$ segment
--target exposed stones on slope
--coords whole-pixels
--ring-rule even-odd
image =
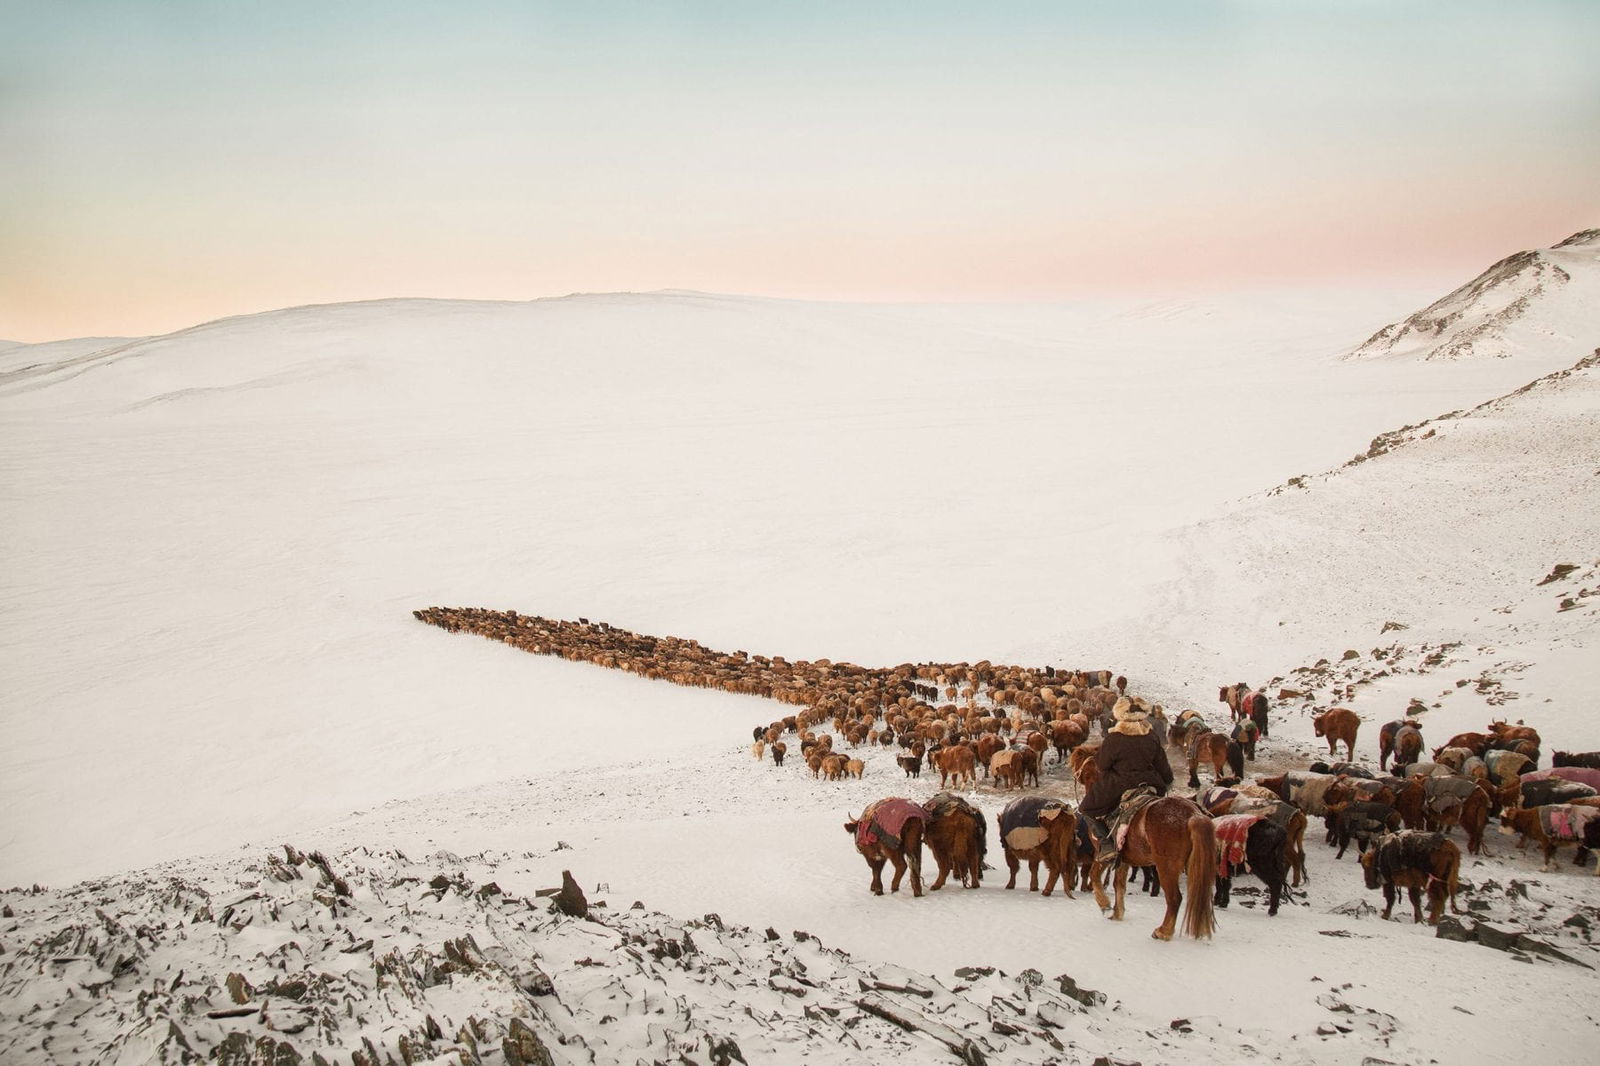
[[[1013,978],[991,968],[962,969],[952,986],[894,965],[866,965],[800,931],[789,938],[726,925],[715,914],[686,922],[641,908],[580,918],[470,879],[496,870],[443,852],[423,862],[360,848],[318,862],[287,847],[286,857],[232,864],[231,875],[129,874],[40,895],[6,893],[15,914],[0,959],[0,1059],[13,1066],[84,1061],[242,1066],[403,1066],[440,1059],[464,1066],[613,1062],[745,1063],[776,1050],[822,1062],[894,1059],[931,1062],[1088,1063],[1094,1056],[1077,1042],[1097,1039],[1088,1022],[1106,999],[1063,976],[1048,984],[1033,970]]]

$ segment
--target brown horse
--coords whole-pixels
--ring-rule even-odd
[[[936,879],[928,888],[929,892],[939,890],[953,871],[964,887],[975,888],[980,885],[986,846],[986,821],[979,810],[963,798],[947,792],[934,794],[923,806],[928,815],[923,837],[934,857],[939,871]]]
[[[1197,771],[1199,764],[1204,763],[1212,768],[1214,783],[1220,785],[1235,784],[1243,778],[1243,752],[1239,744],[1221,733],[1205,732],[1193,738],[1188,747],[1189,788],[1200,788]]]
[[[871,890],[875,895],[883,895],[882,874],[885,863],[892,864],[895,871],[890,890],[896,893],[909,867],[914,898],[922,895],[921,866],[921,847],[927,814],[922,806],[904,798],[892,797],[877,801],[864,809],[860,818],[848,821],[844,827],[854,840],[858,851],[866,860],[872,873]]]
[[[1336,745],[1340,742],[1346,743],[1347,749],[1347,760],[1353,761],[1356,737],[1361,721],[1360,716],[1355,712],[1345,708],[1334,708],[1312,718],[1316,737],[1327,737],[1330,757],[1336,755]]]
[[[1093,785],[1100,775],[1096,760],[1100,747],[1099,741],[1085,743],[1073,749],[1069,757],[1070,768],[1076,782],[1086,790]]]
[[[1165,919],[1151,934],[1155,939],[1170,940],[1174,934],[1177,913],[1184,896],[1178,880],[1187,873],[1189,890],[1184,915],[1183,933],[1196,938],[1211,938],[1215,925],[1213,904],[1219,861],[1213,820],[1191,800],[1170,796],[1151,801],[1133,816],[1121,849],[1115,877],[1115,906],[1110,905],[1101,883],[1104,861],[1097,860],[1090,876],[1096,903],[1115,920],[1122,920],[1129,867],[1156,866],[1166,903]]]

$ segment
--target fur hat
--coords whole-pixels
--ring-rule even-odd
[[[1117,700],[1113,707],[1113,717],[1117,722],[1130,721],[1144,721],[1148,716],[1148,710],[1136,704],[1125,696]]]

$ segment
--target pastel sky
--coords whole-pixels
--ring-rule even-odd
[[[1549,244],[1600,221],[1600,10],[1594,0],[1205,0],[1006,3],[513,2],[229,2],[225,0],[0,0],[0,339],[165,333],[223,315],[301,304],[406,295],[519,299],[572,292],[669,288],[859,300],[1028,300],[1270,284],[1456,284],[1510,251]]]

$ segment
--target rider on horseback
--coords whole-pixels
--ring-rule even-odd
[[[1113,707],[1114,725],[1107,732],[1095,760],[1101,776],[1087,791],[1079,811],[1091,820],[1099,844],[1098,861],[1115,858],[1116,846],[1106,820],[1118,807],[1125,792],[1141,785],[1151,786],[1158,795],[1165,795],[1174,778],[1163,745],[1153,734],[1149,721],[1149,710],[1141,700],[1137,703],[1123,696]]]

